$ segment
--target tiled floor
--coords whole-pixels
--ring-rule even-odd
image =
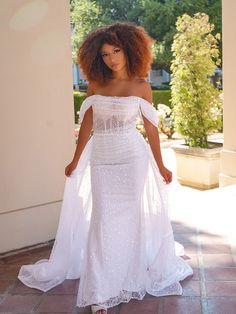
[[[229,242],[227,237],[199,231],[197,228],[191,228],[178,221],[173,221],[172,224],[174,231],[176,240],[180,241],[185,247],[185,258],[193,268],[195,274],[182,282],[183,292],[183,296],[162,297],[158,298],[147,294],[142,301],[133,300],[126,304],[122,304],[108,311],[109,314],[136,314],[140,313],[151,314],[195,314],[199,313],[208,314],[232,314],[236,313],[236,267]],[[5,257],[0,260],[0,313],[90,313],[90,307],[81,309],[74,307],[79,281],[77,280],[67,280],[62,284],[45,293],[38,290],[29,288],[23,285],[17,278],[18,269],[23,264],[27,264],[49,256],[52,244],[46,247],[38,248],[24,253],[20,253],[13,256]]]
[[[133,300],[128,303],[123,303],[116,307],[109,309],[108,314],[227,314],[236,314],[236,235],[235,227],[236,201],[236,186],[203,192],[186,188],[173,184],[174,196],[173,200],[174,206],[171,215],[175,239],[185,246],[185,258],[194,270],[194,275],[182,282],[183,296],[155,297],[147,294],[142,301]],[[23,314],[46,313],[54,314],[59,313],[80,313],[85,314],[91,313],[89,307],[78,309],[75,305],[79,282],[78,280],[67,280],[62,284],[45,293],[38,290],[29,288],[23,285],[17,278],[18,271],[21,265],[35,262],[40,259],[49,257],[52,244],[50,245],[0,259],[0,313],[19,313]]]

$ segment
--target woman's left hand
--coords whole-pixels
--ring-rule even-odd
[[[164,179],[164,180],[167,184],[171,183],[172,179],[172,172],[165,167],[163,166],[159,168],[161,174]]]

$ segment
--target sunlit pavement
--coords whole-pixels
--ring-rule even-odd
[[[201,191],[181,186],[175,181],[175,159],[173,151],[169,148],[163,148],[163,155],[165,163],[174,173],[174,180],[169,187],[170,192],[172,224],[176,240],[185,246],[185,258],[194,270],[194,275],[181,282],[183,289],[183,296],[154,297],[147,294],[142,301],[132,300],[128,303],[124,303],[108,310],[108,314],[177,314],[195,314],[199,313],[208,314],[236,314],[236,218],[236,186],[232,186],[205,191]],[[33,249],[29,251],[2,258],[0,262],[0,313],[91,313],[89,307],[78,309],[75,305],[78,288],[79,280],[67,280],[62,284],[45,293],[24,286],[17,278],[19,267],[23,264],[33,263],[42,258],[48,258],[52,244],[45,247]]]

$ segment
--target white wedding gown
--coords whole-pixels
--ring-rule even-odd
[[[121,97],[93,95],[86,98],[81,107],[80,114],[81,123],[87,109],[92,105],[93,113],[93,134],[86,145],[75,170],[66,180],[59,224],[53,248],[49,259],[43,259],[32,265],[22,265],[18,277],[24,284],[30,287],[46,291],[61,283],[66,279],[73,279],[80,278],[79,290],[76,304],[80,307],[98,303],[110,307],[114,306],[122,302],[128,302],[131,298],[142,299],[146,292],[154,296],[173,295],[182,295],[182,288],[179,282],[193,273],[191,267],[180,257],[175,244],[168,209],[168,186],[164,183],[152,153],[150,147],[136,128],[137,118],[144,116],[157,127],[157,111],[148,101],[136,96]]]

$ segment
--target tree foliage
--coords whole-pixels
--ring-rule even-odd
[[[72,38],[72,57],[74,62],[77,63],[76,57],[78,48],[84,38],[88,33],[94,29],[107,23],[105,15],[103,11],[97,4],[95,1],[85,0],[71,0],[71,16]]]
[[[105,13],[108,21],[110,23],[120,21],[131,21],[139,23],[138,18],[138,17],[141,12],[140,9],[142,8],[141,3],[143,1],[137,0],[111,0],[113,1],[107,0],[96,0],[96,2],[102,9]]]
[[[112,23],[118,21],[132,21],[144,27],[147,31],[156,41],[154,49],[154,66],[169,70],[172,58],[171,47],[176,30],[175,26],[177,18],[185,13],[191,16],[198,12],[203,12],[209,15],[210,22],[216,25],[215,33],[221,33],[221,0],[134,0],[71,0],[72,22],[74,26],[73,45],[73,51],[75,51],[78,44],[81,40],[88,32],[96,27]],[[220,44],[220,51],[221,49],[221,41]]]
[[[210,24],[208,15],[201,13],[197,13],[192,17],[186,14],[178,18],[176,25],[177,30],[172,47],[174,58],[172,62],[171,69],[173,74],[171,83],[172,103],[174,105],[175,121],[176,130],[185,137],[186,143],[190,146],[208,147],[207,139],[207,135],[212,131],[220,128],[221,124],[221,101],[218,89],[216,89],[209,79],[215,72],[216,66],[220,64],[218,44],[220,38],[219,34],[213,35],[214,26]]]
[[[215,33],[222,33],[221,12],[221,0],[162,0],[164,1],[156,0],[148,0],[144,2],[145,8],[141,23],[153,38],[157,40],[156,47],[164,47],[164,49],[159,49],[160,51],[155,57],[154,61],[159,68],[164,68],[168,70],[170,67],[172,56],[171,51],[171,47],[176,30],[175,23],[176,25],[177,18],[185,13],[192,16],[196,13],[201,12],[208,14],[211,22],[216,25]],[[221,42],[220,44],[220,50],[221,48]]]

